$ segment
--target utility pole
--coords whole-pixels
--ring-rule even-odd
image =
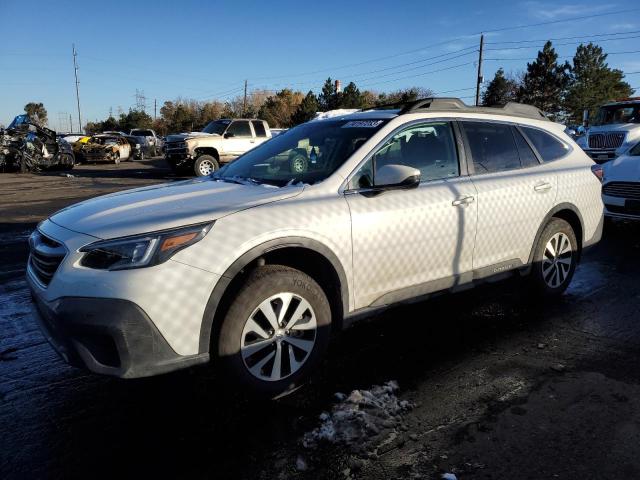
[[[154,99],[154,121],[156,120],[157,116],[157,99]]]
[[[73,115],[69,114],[69,130],[72,134],[73,132],[72,116]]]
[[[243,111],[242,115],[243,117],[245,116],[247,101],[247,84],[248,84],[247,80],[245,80],[244,85],[244,92],[243,107]]]
[[[476,92],[475,103],[476,107],[480,105],[480,94],[481,84],[483,83],[482,68],[483,52],[484,40],[484,36],[482,33],[480,39],[479,57],[478,61],[477,80]]]
[[[75,81],[76,95],[77,101],[78,119],[79,131],[82,132],[82,127],[80,107],[79,94],[78,68],[77,63],[77,53],[75,49],[75,44],[72,44],[73,56],[74,67]]]

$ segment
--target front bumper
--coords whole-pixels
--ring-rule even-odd
[[[584,151],[595,163],[602,164],[615,159],[617,156],[615,149],[584,149]]]
[[[35,315],[43,332],[54,348],[66,362],[74,366],[86,368],[94,372],[124,378],[146,377],[188,367],[196,364],[205,363],[210,359],[208,353],[184,356],[176,353],[167,342],[144,311],[136,304],[127,300],[104,298],[63,297],[51,303],[41,300],[32,287]]]
[[[637,200],[626,199],[622,197],[616,197],[607,195],[603,195],[603,200],[605,207],[604,213],[606,217],[634,220],[640,220],[640,207]]]
[[[180,149],[175,149],[167,150],[165,156],[165,160],[169,163],[177,167],[188,166],[193,164],[194,158],[185,147]]]

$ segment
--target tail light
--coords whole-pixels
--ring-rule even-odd
[[[602,165],[596,164],[590,167],[592,172],[599,180],[601,182],[603,181],[604,173]]]

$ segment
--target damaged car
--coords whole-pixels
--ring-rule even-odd
[[[66,170],[72,169],[75,164],[75,160],[71,145],[64,140],[58,138],[55,131],[35,123],[27,114],[17,115],[5,130],[0,130],[0,171],[18,171],[25,172],[56,168]]]
[[[120,135],[110,134],[98,134],[92,136],[82,147],[81,151],[82,153],[83,161],[90,162],[112,162],[116,165],[122,161],[129,160],[132,156],[133,151],[130,143],[127,139]]]

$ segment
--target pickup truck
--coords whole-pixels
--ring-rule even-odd
[[[271,138],[271,133],[267,122],[257,119],[221,119],[208,123],[201,132],[195,132],[176,134],[167,136],[165,145],[166,159],[172,169],[176,172],[193,172],[197,176],[206,176],[219,169],[221,164],[226,163]]]
[[[159,154],[161,150],[161,141],[153,129],[132,129],[129,134],[130,136],[138,138],[141,146],[140,153],[143,159],[145,154],[153,157]]]

